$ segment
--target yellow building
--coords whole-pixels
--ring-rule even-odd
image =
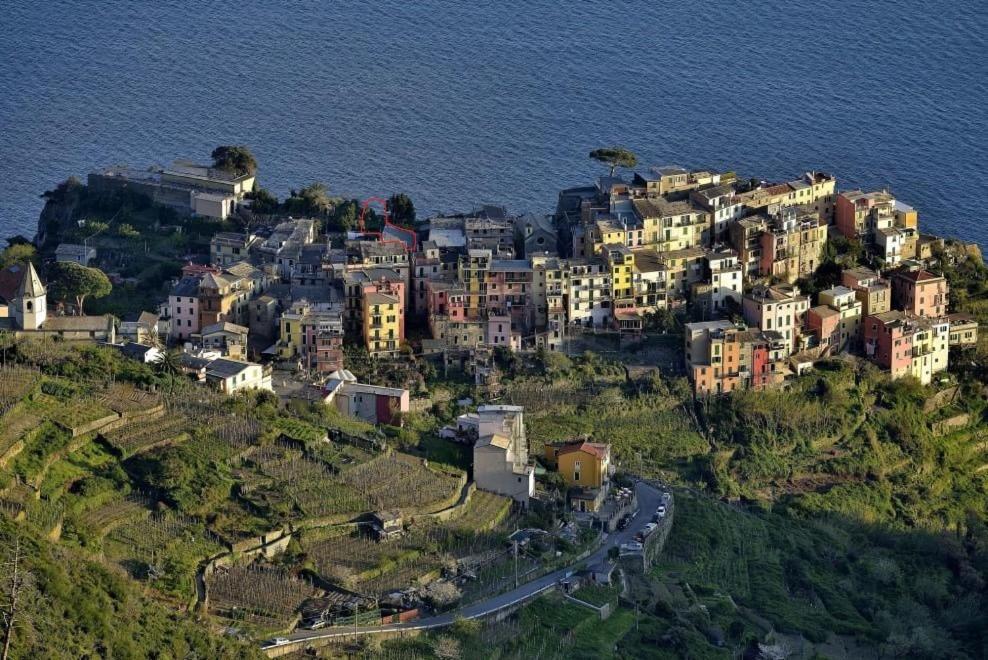
[[[612,279],[612,298],[615,302],[623,298],[631,298],[633,294],[634,255],[630,249],[620,244],[610,244],[603,247],[602,255],[610,266]]]
[[[612,473],[609,444],[591,442],[582,440],[545,445],[545,458],[550,467],[554,467],[569,487],[594,488],[602,488],[609,480]]]
[[[781,208],[792,206],[811,206],[822,222],[828,224],[833,222],[835,210],[836,179],[830,175],[818,172],[808,172],[798,179],[785,183],[766,185],[739,194],[738,196],[747,208],[754,210],[772,207]]]
[[[363,296],[363,334],[366,349],[371,356],[377,356],[393,353],[399,349],[402,336],[403,324],[401,298],[396,295],[370,292]]]
[[[467,255],[460,257],[458,264],[458,278],[463,286],[465,298],[465,316],[467,320],[474,321],[480,319],[481,311],[487,307],[487,289],[491,263],[493,257],[491,249],[469,249]]]
[[[302,328],[302,318],[305,310],[293,310],[282,314],[279,320],[280,329],[279,340],[277,345],[278,357],[282,359],[290,359],[302,353],[304,338]]]
[[[633,200],[634,210],[641,223],[644,234],[644,244],[660,252],[665,252],[703,246],[709,242],[710,232],[710,218],[708,213],[687,200],[671,201],[664,198]]]
[[[613,470],[611,462],[610,445],[586,441],[585,440],[545,445],[545,459],[550,466],[554,466],[570,490],[569,497],[574,508],[583,511],[596,511],[603,502]]]

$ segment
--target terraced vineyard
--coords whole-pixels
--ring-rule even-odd
[[[451,521],[449,525],[450,529],[461,531],[477,532],[491,529],[496,526],[509,515],[512,502],[510,498],[479,490],[474,492],[463,513]]]
[[[155,585],[160,589],[186,597],[191,597],[193,593],[192,577],[199,561],[222,552],[226,547],[196,519],[169,511],[161,511],[124,522],[111,531],[103,541],[103,551],[105,558],[121,566],[135,578],[156,580]]]
[[[129,457],[156,446],[180,439],[187,429],[186,421],[175,414],[155,419],[136,421],[102,435],[105,441],[124,458]]]
[[[253,478],[248,478],[240,490],[243,496],[257,505],[273,510],[283,510],[288,506],[294,507],[300,517],[317,517],[365,511],[369,508],[369,501],[360,493],[347,488],[336,474],[320,461],[309,459],[297,450],[277,446],[261,448],[249,454],[242,462],[257,472]]]
[[[149,513],[147,498],[135,495],[113,498],[112,493],[110,498],[102,504],[84,513],[79,519],[83,527],[100,536],[105,535],[118,526],[131,519],[138,518]]]
[[[0,418],[4,415],[35,388],[40,379],[40,373],[36,370],[17,367],[2,367],[0,371]]]
[[[295,617],[304,601],[321,593],[310,583],[295,577],[286,570],[260,565],[219,567],[206,581],[211,612],[229,619],[246,622],[265,630],[279,630],[285,628]]]
[[[274,530],[353,520],[378,509],[402,509],[408,526],[404,538],[383,544],[360,534],[332,537],[306,529],[300,539],[308,562],[328,582],[375,597],[434,579],[455,558],[504,546],[500,528],[477,535],[476,529],[496,527],[510,509],[510,500],[478,492],[458,520],[440,523],[426,515],[456,502],[463,476],[426,465],[425,460],[393,450],[382,452],[385,443],[350,442],[347,433],[334,432],[338,421],[317,411],[275,411],[268,401],[223,396],[189,383],[169,383],[169,394],[152,392],[130,383],[112,383],[97,375],[75,377],[80,365],[47,361],[44,376],[33,370],[3,371],[0,386],[0,455],[8,459],[0,468],[0,515],[20,520],[67,547],[81,549],[142,583],[145,593],[172,603],[190,603],[198,594],[194,577],[204,562],[228,552],[230,546],[255,547]],[[285,629],[295,619],[300,603],[323,592],[297,576],[299,565],[285,568],[264,564],[217,569],[207,579],[208,611],[255,635]]]
[[[400,459],[396,453],[376,458],[368,462],[347,470],[342,475],[342,482],[366,499],[369,505],[368,509],[386,509],[419,507],[448,498],[456,492],[457,482],[452,476],[431,470],[418,461]]]
[[[359,589],[361,584],[367,585],[383,575],[414,562],[421,570],[413,571],[418,576],[432,569],[429,559],[422,556],[421,539],[410,536],[388,543],[379,543],[362,533],[356,533],[320,539],[309,543],[303,539],[303,547],[320,575],[325,579],[348,589]]]
[[[112,385],[100,395],[99,402],[105,407],[122,414],[148,410],[160,404],[160,396],[124,383],[118,383]]]
[[[0,465],[10,458],[10,454],[22,437],[29,431],[37,427],[42,421],[41,417],[29,411],[25,410],[18,406],[9,411],[0,421]]]

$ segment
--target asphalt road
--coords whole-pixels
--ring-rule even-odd
[[[363,634],[420,630],[448,626],[458,617],[469,619],[478,618],[527,600],[550,588],[582,565],[592,566],[605,559],[610,548],[633,540],[634,535],[650,521],[656,509],[661,503],[661,492],[643,481],[635,485],[638,502],[638,514],[623,531],[617,531],[609,536],[599,549],[581,561],[521,585],[515,589],[461,608],[455,611],[410,622],[375,626],[346,627],[340,626],[318,630],[302,630],[283,637],[293,643],[303,641]]]

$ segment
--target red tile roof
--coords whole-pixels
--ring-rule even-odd
[[[940,279],[941,276],[936,275],[926,270],[917,270],[915,271],[910,271],[903,273],[898,273],[899,277],[913,281],[922,281]]]
[[[579,451],[595,456],[601,459],[604,459],[609,450],[609,445],[600,443],[594,443],[587,441],[575,441],[564,445],[557,450],[557,455],[561,455]]]

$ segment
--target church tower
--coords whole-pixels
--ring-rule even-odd
[[[38,330],[45,321],[47,312],[46,291],[33,265],[28,262],[15,298],[12,302],[15,324],[19,328],[25,330]]]

